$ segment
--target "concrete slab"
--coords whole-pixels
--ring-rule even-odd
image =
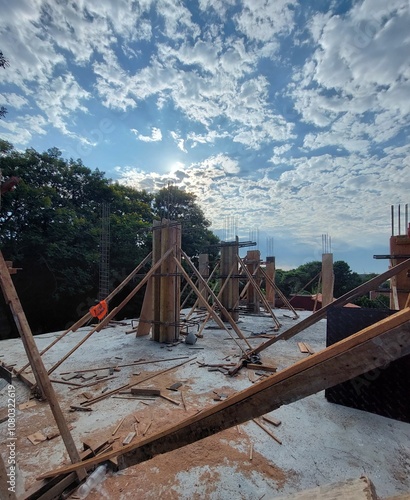
[[[410,489],[410,425],[327,402],[322,392],[272,412],[270,416],[282,421],[280,427],[269,427],[283,444],[279,444],[254,423],[250,422],[115,474],[109,473],[97,491],[88,495],[90,500],[103,498],[225,499],[237,498],[248,499],[272,498],[331,483],[366,476],[372,480],[380,498],[407,493]],[[251,385],[246,368],[234,378],[217,371],[210,372],[199,364],[235,363],[239,358],[241,350],[227,333],[211,322],[195,345],[204,349],[195,349],[182,343],[170,348],[143,337],[125,334],[129,326],[112,327],[95,334],[53,373],[52,379],[61,379],[64,372],[133,363],[141,358],[148,361],[189,356],[180,360],[164,361],[125,367],[113,374],[114,378],[84,389],[95,396],[178,364],[187,359],[191,360],[177,369],[150,380],[151,384],[161,389],[165,395],[182,403],[181,391],[186,405],[177,406],[162,398],[151,401],[119,399],[111,397],[93,405],[91,412],[70,412],[70,405],[82,404],[84,390],[65,384],[54,384],[64,415],[71,426],[75,442],[80,449],[83,439],[107,439],[120,421],[125,418],[116,435],[122,440],[131,432],[136,432],[135,441],[147,427],[149,435],[214,404],[215,392],[228,396]],[[56,429],[47,403],[40,403],[36,406],[17,411],[17,473],[19,494],[33,484],[41,466],[41,472],[61,466],[68,457],[60,436],[33,446],[26,436],[38,431],[46,435]],[[317,352],[325,347],[326,320],[322,320],[288,341],[280,341],[262,352],[262,361],[280,370],[309,355],[300,352],[297,341],[306,342]],[[271,333],[272,319],[264,315],[240,316],[239,326],[254,348],[267,339],[253,338],[255,333]],[[43,356],[48,369],[86,335],[88,327],[68,335]],[[0,341],[0,350],[6,363],[23,366],[27,359],[20,339]],[[16,390],[16,405],[28,401],[31,393],[19,380],[13,380]],[[275,310],[282,326],[280,333],[295,323],[286,310]],[[0,453],[7,459],[7,422],[0,425]],[[48,334],[35,337],[40,350],[49,344],[58,334]],[[0,390],[1,405],[5,407],[7,391],[6,386]],[[183,383],[177,392],[165,389],[177,382]],[[301,319],[311,313],[301,311]],[[82,379],[72,379],[76,384]]]

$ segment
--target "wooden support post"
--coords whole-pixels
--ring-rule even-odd
[[[150,334],[153,318],[153,300],[152,296],[153,292],[153,277],[147,283],[142,306],[138,325],[136,333],[136,337],[145,336]]]
[[[12,280],[1,252],[0,253],[0,283],[5,299],[11,310],[28,358],[41,394],[42,398],[47,400],[54,417],[70,458],[73,463],[80,462],[80,457],[57,399],[56,394],[49,378],[31,331]],[[81,470],[78,475],[81,480],[85,476],[85,471]]]
[[[266,273],[270,280],[266,280],[266,296],[267,300],[271,307],[275,307],[275,290],[271,283],[271,282],[275,283],[275,257],[266,257]]]
[[[323,253],[322,256],[322,308],[333,302],[334,279],[333,264],[333,253]]]
[[[259,279],[258,274],[254,275],[255,270],[260,264],[260,250],[248,250],[247,253],[246,259],[244,263],[250,275],[252,275],[255,282],[259,289]],[[249,312],[255,313],[259,313],[260,309],[260,299],[256,289],[252,281],[249,285],[247,292],[247,307]]]
[[[232,319],[236,322],[239,320],[239,313],[235,308],[239,301],[239,280],[237,276],[238,272],[237,270],[229,280],[227,285],[225,288],[221,298],[221,303],[223,304],[224,308],[229,314]],[[226,244],[221,246],[221,257],[220,272],[222,277],[221,282],[221,286],[224,284],[230,271],[237,261],[236,258],[238,254],[238,240],[235,244]],[[221,319],[226,322],[230,321],[226,316],[225,312],[221,309]]]

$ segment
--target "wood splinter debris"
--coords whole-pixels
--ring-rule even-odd
[[[250,451],[249,460],[252,461],[253,457],[253,443],[251,443],[250,447]]]

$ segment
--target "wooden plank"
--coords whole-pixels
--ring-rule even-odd
[[[373,485],[367,477],[362,476],[360,479],[352,479],[318,487],[288,495],[277,497],[275,497],[275,500],[332,500],[338,499],[345,500],[377,500],[377,496]]]
[[[87,467],[118,455],[119,468],[125,468],[149,459],[156,455],[176,449],[231,427],[266,414],[284,405],[358,376],[371,370],[381,369],[390,362],[410,353],[410,309],[407,308],[309,357],[304,359],[215,405],[135,444],[126,446],[119,452],[115,450],[98,458],[83,462]],[[78,465],[72,465],[41,474],[40,479],[75,470]]]
[[[273,373],[277,371],[277,367],[261,364],[262,365],[257,364],[247,363],[246,366],[248,369],[255,370],[259,370]]]
[[[309,349],[307,347],[304,342],[297,342],[298,347],[301,353],[309,353]]]
[[[407,260],[393,267],[387,271],[350,291],[335,300],[330,304],[320,309],[284,332],[253,349],[246,354],[249,356],[259,353],[271,345],[280,340],[288,340],[297,334],[315,323],[326,316],[329,307],[342,306],[348,303],[352,298],[366,293],[375,289],[385,281],[400,272],[410,268],[410,259]]]
[[[131,394],[134,395],[156,396],[160,396],[161,392],[161,390],[156,388],[146,388],[136,387],[132,387],[131,390]]]
[[[270,423],[276,427],[281,425],[281,421],[272,417],[264,415],[262,418],[264,420],[269,423]]]

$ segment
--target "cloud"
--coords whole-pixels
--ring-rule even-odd
[[[131,129],[131,130],[136,136],[138,140],[145,142],[157,142],[162,141],[162,133],[160,129],[155,127],[153,127],[151,132],[151,136],[148,136],[140,134],[137,129]]]
[[[185,147],[185,140],[182,138],[180,136],[177,132],[173,131],[171,131],[170,134],[173,139],[176,143],[178,147],[182,152],[187,153],[188,153],[187,149]]]

